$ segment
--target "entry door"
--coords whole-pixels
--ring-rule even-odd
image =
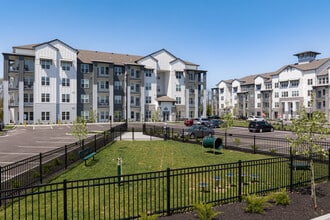
[[[168,121],[169,119],[169,111],[163,111],[163,119],[164,121]]]

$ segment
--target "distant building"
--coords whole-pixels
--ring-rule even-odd
[[[207,71],[198,69],[198,65],[188,62],[176,57],[165,49],[160,50],[146,56],[139,56],[95,51],[79,50],[72,47],[57,39],[47,42],[13,47],[13,53],[3,53],[4,59],[4,79],[3,83],[4,99],[4,122],[20,124],[24,122],[37,124],[58,123],[70,123],[79,115],[87,120],[101,122],[129,120],[127,121],[174,121],[184,118],[206,116],[206,75]]]
[[[212,100],[213,114],[223,114],[227,112],[231,112],[238,117],[247,117],[250,115],[255,115],[262,116],[273,119],[291,119],[299,117],[299,111],[304,105],[308,113],[316,110],[325,112],[330,122],[330,110],[329,101],[330,95],[329,90],[330,58],[316,59],[316,56],[321,53],[310,51],[300,53],[294,54],[298,59],[298,63],[286,65],[273,72],[246,76],[239,79],[221,80],[216,86],[216,88],[212,88]],[[315,93],[314,103],[311,103],[311,93]]]

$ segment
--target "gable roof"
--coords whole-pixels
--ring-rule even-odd
[[[51,43],[55,41],[59,41],[62,44],[70,48],[75,51],[76,51],[78,50],[74,48],[69,45],[58,39],[54,39],[54,40],[49,41],[37,44],[31,44],[19,46],[14,46],[13,48],[23,49],[27,49],[32,50],[39,46],[46,44],[48,44],[55,48],[56,49],[58,49],[51,45]]]

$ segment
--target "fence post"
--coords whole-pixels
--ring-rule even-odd
[[[167,214],[168,216],[171,215],[171,211],[170,211],[171,209],[170,204],[171,206],[170,200],[171,202],[171,195],[170,188],[171,190],[170,186],[171,188],[170,183],[170,168],[167,168],[166,173],[166,180],[167,194],[166,199],[167,197]]]
[[[143,134],[145,134],[146,130],[146,125],[147,124],[143,123]]]
[[[243,178],[242,173],[242,162],[240,159],[238,162],[238,188],[239,186],[238,190],[239,202],[243,201],[242,200],[242,183],[243,185],[242,178]]]
[[[82,143],[82,147],[81,145],[82,149],[83,150],[85,146],[84,143],[84,138],[81,143]]]
[[[184,129],[182,129],[182,142],[185,142],[185,135],[184,137],[185,133],[184,135]]]
[[[225,147],[227,150],[227,132],[225,130]]]
[[[173,140],[173,134],[174,132],[172,127],[171,130],[171,138],[169,138]]]
[[[328,150],[328,181],[330,181],[330,147]]]
[[[41,185],[43,181],[42,176],[43,176],[42,169],[42,153],[40,153],[39,156],[39,167],[40,181]]]
[[[63,214],[64,220],[67,220],[67,181],[65,178],[63,181]]]
[[[94,135],[94,151],[95,153],[97,149],[95,148],[97,148],[96,145],[96,135]]]
[[[294,191],[293,190],[293,158],[292,149],[290,146],[290,192]]]
[[[120,136],[120,142],[122,139],[122,128],[120,126],[119,130]]]
[[[132,127],[132,140],[134,140],[134,127]]]
[[[65,160],[64,158],[65,162],[65,169],[67,169],[67,164],[68,166],[67,161],[67,145],[65,145]]]
[[[253,148],[253,153],[256,154],[256,135],[254,135],[253,138],[253,143],[254,141]]]
[[[104,130],[103,135],[104,133],[103,138],[103,146],[107,145],[106,144],[105,141],[106,143],[106,134]]]
[[[0,207],[2,206],[2,201],[1,198],[2,198],[1,191],[2,191],[2,183],[1,183],[1,180],[0,180]],[[2,174],[2,167],[0,166],[0,177],[1,177]],[[0,178],[0,179],[2,179]]]

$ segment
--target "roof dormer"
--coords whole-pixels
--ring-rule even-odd
[[[298,63],[300,64],[304,63],[308,63],[314,60],[315,60],[316,56],[320,54],[320,53],[312,51],[306,51],[304,52],[299,53],[293,55],[298,57]]]

